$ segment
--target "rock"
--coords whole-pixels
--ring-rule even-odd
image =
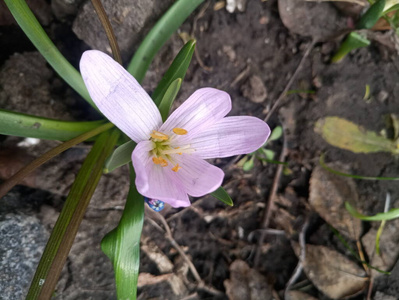
[[[317,299],[307,294],[300,291],[292,290],[287,292],[285,300],[317,300]]]
[[[226,3],[226,10],[230,13],[234,13],[236,10],[240,12],[244,12],[246,10],[246,6],[247,0],[227,0]]]
[[[347,22],[345,17],[341,16],[337,10],[332,4],[324,2],[320,3],[307,2],[303,0],[279,0],[278,3],[279,12],[281,19],[284,24],[291,32],[304,36],[312,37],[313,40],[318,41],[325,41],[337,35],[342,31],[347,28]]]
[[[52,86],[51,80],[55,73],[48,67],[46,62],[39,52],[27,52],[22,54],[16,53],[8,59],[0,70],[0,108],[50,118],[55,118],[67,120],[72,119],[64,102],[66,100],[57,99],[52,96],[51,91]]]
[[[49,4],[44,0],[27,0],[26,2],[37,18],[41,24],[46,26],[49,25],[52,20],[51,10]],[[0,1],[0,26],[15,24],[17,23],[14,18],[3,1]]]
[[[54,14],[58,19],[63,20],[69,16],[71,16],[76,15],[80,6],[83,2],[83,0],[52,0],[51,3],[51,7]]]
[[[387,295],[381,292],[377,291],[373,299],[376,300],[397,300],[397,298],[396,297]]]
[[[37,217],[31,215],[27,215],[23,213],[9,213],[0,215],[0,270],[0,283],[1,299],[18,300],[24,298],[29,287],[49,235],[48,233]]]
[[[240,260],[235,260],[230,266],[230,279],[224,281],[224,285],[226,289],[226,293],[230,300],[240,300],[244,299],[259,300],[269,300],[273,299],[272,294],[272,290],[270,286],[269,286],[265,277],[255,270],[250,268],[244,261]]]
[[[170,6],[175,1],[169,0],[162,1],[150,0],[139,0],[135,1],[133,6],[131,0],[104,0],[102,3],[109,18],[119,45],[122,57],[125,61],[129,57],[155,23]],[[112,53],[104,30],[92,5],[91,1],[87,1],[80,10],[73,24],[73,30],[75,34],[92,48],[106,52]]]
[[[262,80],[259,76],[253,75],[241,86],[241,90],[243,94],[243,96],[247,98],[251,101],[255,103],[262,103],[267,97],[267,91],[265,86]]]

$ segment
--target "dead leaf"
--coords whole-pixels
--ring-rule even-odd
[[[353,240],[359,240],[362,229],[361,220],[352,217],[346,209],[344,204],[346,200],[356,208],[358,201],[358,196],[354,180],[350,178],[345,178],[331,173],[319,166],[317,166],[312,173],[310,181],[310,186],[309,203],[324,220],[339,231],[340,233]]]
[[[315,131],[321,135],[325,141],[333,146],[351,151],[356,153],[390,152],[394,154],[399,154],[399,150],[395,142],[366,129],[350,121],[337,117],[327,117],[323,119],[319,119],[315,125]]]
[[[272,290],[270,286],[269,286],[265,277],[255,270],[250,268],[244,261],[240,260],[235,260],[230,266],[230,279],[224,281],[224,285],[226,289],[226,294],[230,300],[241,300],[245,299],[258,300],[272,300]]]
[[[343,255],[326,247],[322,246],[306,245],[306,256],[303,265],[304,271],[306,275],[321,292],[333,299],[340,299],[354,295],[363,290],[367,284],[366,272],[356,264]],[[300,250],[298,244],[293,244],[294,251],[298,257]]]
[[[397,218],[396,220],[387,222],[384,228],[380,238],[380,256],[376,252],[375,245],[376,239],[377,229],[372,228],[367,234],[363,236],[362,241],[363,246],[370,260],[370,265],[384,271],[388,271],[392,269],[399,257],[399,247],[398,249],[399,237],[398,233],[399,231],[399,221]],[[378,277],[384,275],[376,270],[372,270],[373,277]]]

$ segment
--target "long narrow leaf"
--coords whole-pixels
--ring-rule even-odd
[[[184,79],[186,73],[191,61],[195,49],[196,43],[194,40],[189,40],[183,47],[179,52],[168,69],[155,90],[152,95],[153,100],[158,106],[161,101],[165,93],[168,88],[172,83],[174,81],[179,78]]]
[[[51,140],[67,141],[99,126],[105,123],[103,120],[97,121],[77,122],[63,121],[34,116],[10,111],[0,109],[0,134],[24,137],[28,137]]]
[[[172,6],[162,17],[156,24],[148,34],[136,52],[128,67],[128,71],[140,82],[142,81],[155,55],[162,46],[181,25],[186,19],[204,0],[177,0]]]
[[[65,58],[54,45],[45,32],[28,6],[25,0],[4,0],[7,6],[21,28],[39,51],[47,61],[61,77],[93,107],[97,109],[90,97],[80,74]]]
[[[144,215],[144,199],[137,191],[134,183],[135,175],[132,166],[130,166],[130,188],[125,208],[119,224],[115,229],[107,234],[102,241],[101,246],[103,251],[113,263],[117,287],[117,295],[118,299],[124,299],[135,300],[137,292],[137,284],[139,272],[140,252],[140,238],[143,225]]]
[[[181,78],[178,78],[170,84],[170,85],[166,91],[162,100],[160,104],[159,105],[159,110],[161,114],[162,120],[165,122],[169,115],[170,110],[180,88],[182,80]]]
[[[107,173],[111,172],[116,169],[131,162],[132,158],[131,157],[136,144],[134,141],[130,141],[123,144],[116,149],[107,160],[104,168],[104,172]]]
[[[113,130],[111,134],[109,131],[101,134],[97,140],[82,166],[73,185],[47,244],[32,282],[26,299],[50,299],[73,242],[90,200],[101,176],[104,162],[114,146],[119,136],[119,131]]]

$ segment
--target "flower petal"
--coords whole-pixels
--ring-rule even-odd
[[[196,150],[195,154],[204,159],[213,158],[229,157],[230,156],[249,153],[254,151],[261,147],[266,141],[270,134],[270,127],[262,120],[254,117],[244,116],[225,117],[224,118],[212,126],[203,130],[194,137],[191,142],[191,147]]]
[[[109,56],[99,51],[93,50],[84,52],[80,62],[80,69],[85,83],[91,97],[101,112],[113,123],[134,141],[139,142],[148,139],[151,132],[158,129],[162,123],[161,117],[158,109],[149,96],[135,79],[120,65]]]
[[[196,197],[200,197],[205,195],[214,191],[221,186],[224,176],[224,172],[219,168],[209,163],[195,155],[183,154],[183,155],[174,157],[179,164],[181,169],[173,174],[177,180],[183,187],[186,192],[190,195]]]
[[[136,175],[136,186],[139,193],[148,198],[160,200],[169,204],[174,207],[186,207],[191,204],[187,194],[184,190],[182,186],[180,186],[173,180],[172,176],[174,172],[168,167],[161,167],[160,165],[156,165],[152,162],[152,158],[149,151],[152,151],[152,142],[148,141],[139,142],[132,154],[132,160]]]
[[[229,95],[225,92],[212,88],[203,88],[196,91],[179,107],[172,113],[160,129],[160,131],[166,134],[170,134],[174,128],[181,128],[187,130],[190,136],[191,136],[205,128],[210,126],[224,117],[231,109],[231,100]]]

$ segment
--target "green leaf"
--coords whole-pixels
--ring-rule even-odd
[[[132,160],[131,156],[136,144],[134,141],[130,141],[123,144],[116,149],[110,156],[107,160],[104,167],[104,173],[108,173],[126,164],[128,164]]]
[[[234,204],[230,196],[229,195],[222,186],[215,191],[211,193],[212,196],[226,204],[226,205],[233,206]]]
[[[269,161],[273,160],[275,156],[275,152],[269,149],[262,148],[257,151],[259,151],[265,156],[266,160],[270,160]]]
[[[163,122],[165,122],[169,115],[170,110],[179,90],[181,86],[182,80],[181,78],[178,78],[172,82],[166,91],[159,106],[159,110],[161,114]]]
[[[357,24],[357,29],[369,29],[373,27],[378,20],[382,15],[384,10],[386,1],[384,0],[377,0],[374,4],[370,6],[368,10],[364,13],[360,19]]]
[[[333,62],[331,63],[336,63],[340,61],[351,51],[359,48],[366,47],[370,45],[370,41],[359,34],[355,32],[351,32],[346,38],[337,52],[333,57],[331,61]]]
[[[252,170],[254,166],[254,157],[256,156],[252,156],[250,159],[243,164],[243,170],[247,172],[248,171]]]
[[[394,181],[399,180],[399,177],[372,177],[368,176],[354,175],[346,173],[341,172],[333,169],[326,165],[324,159],[324,154],[320,156],[320,158],[319,162],[322,167],[328,171],[334,174],[341,176],[357,179],[368,180],[385,180]]]
[[[283,165],[288,166],[288,163],[275,160],[266,159],[261,157],[255,157],[258,159],[265,162],[275,164],[279,164]]]
[[[155,90],[152,95],[153,100],[158,106],[161,101],[166,91],[173,81],[179,78],[184,79],[186,73],[191,61],[195,48],[196,42],[193,40],[189,40],[184,46],[177,55],[169,68],[163,77]]]
[[[102,133],[98,138],[92,149],[85,160],[74,182],[46,246],[32,282],[26,299],[50,299],[52,295],[60,274],[64,265],[82,219],[83,219],[86,209],[102,174],[103,164],[117,141],[119,134],[119,130],[114,130]]]
[[[281,126],[278,126],[274,128],[267,142],[268,142],[280,139],[283,133],[283,130]]]
[[[137,295],[137,284],[139,272],[140,252],[140,238],[143,225],[144,215],[144,198],[137,191],[135,187],[135,175],[132,167],[130,164],[130,188],[125,208],[122,215],[119,225],[105,236],[101,243],[101,249],[109,258],[113,264],[115,274],[118,299],[124,299],[135,300]]]
[[[24,0],[4,0],[8,8],[23,31],[47,61],[61,77],[93,107],[97,110],[96,106],[91,99],[80,74],[65,58],[54,45],[45,32]]]
[[[394,208],[385,213],[377,213],[376,215],[372,216],[367,216],[360,213],[351,205],[347,202],[345,202],[345,206],[349,213],[353,216],[359,219],[366,221],[377,221],[390,220],[395,219],[399,217],[399,208]]]
[[[63,121],[39,117],[15,112],[0,109],[0,134],[24,137],[29,137],[43,139],[65,141],[69,140],[95,128],[100,126],[106,122],[102,120],[98,121],[78,122]]]
[[[355,153],[365,153],[386,152],[390,152],[397,155],[399,152],[396,143],[382,136],[376,134],[375,132],[369,131],[358,125],[347,120],[337,117],[326,117],[326,118],[318,120],[315,126],[315,131],[321,135],[325,141],[333,146],[351,151]]]
[[[163,45],[180,26],[186,19],[204,0],[193,0],[189,1],[185,0],[177,0],[156,24],[148,34],[138,49],[129,65],[127,70],[135,77],[138,82],[142,81],[147,70],[155,55]],[[180,78],[184,78],[184,76],[177,76]]]

